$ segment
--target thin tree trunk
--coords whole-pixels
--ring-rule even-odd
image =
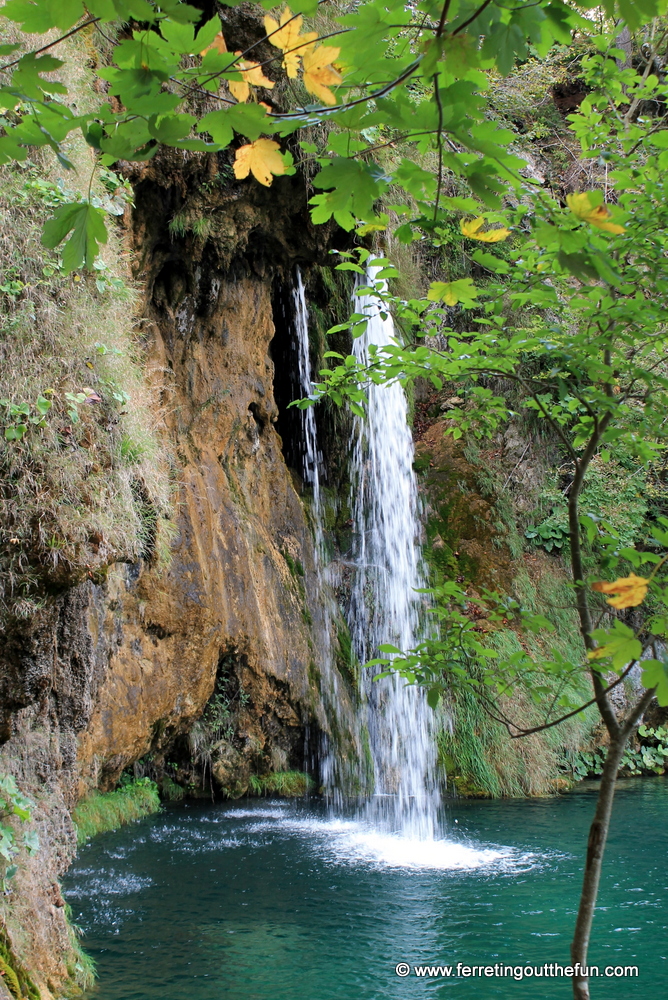
[[[655,694],[655,688],[646,691],[628,715],[618,736],[611,740],[602,774],[594,819],[590,829],[579,909],[571,949],[571,960],[575,970],[572,981],[574,1000],[590,1000],[589,981],[587,966],[588,950],[593,919],[597,900],[603,857],[608,834],[619,765],[631,733],[642,717]]]
[[[627,740],[626,738],[610,743],[602,775],[594,819],[590,827],[580,904],[571,947],[571,958],[575,971],[573,977],[573,993],[575,1000],[590,1000],[589,979],[587,969],[587,957],[593,919],[598,893],[603,856],[609,828],[618,770]]]

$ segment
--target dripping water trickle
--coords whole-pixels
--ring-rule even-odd
[[[301,417],[300,451],[302,482],[311,492],[311,521],[313,533],[315,567],[318,583],[319,599],[314,610],[319,617],[316,622],[319,639],[318,659],[321,684],[320,694],[327,717],[332,720],[338,715],[340,701],[339,678],[333,667],[332,628],[336,613],[330,585],[323,519],[320,472],[322,458],[318,445],[317,429],[314,407],[299,410]],[[292,290],[294,313],[294,342],[297,356],[298,398],[308,397],[313,390],[310,356],[308,309],[301,271],[297,266],[295,284]],[[339,794],[340,787],[339,764],[333,743],[323,733],[321,745],[317,748],[317,764],[322,784],[329,792]],[[309,758],[308,747],[304,757]]]
[[[312,489],[314,522],[318,531],[321,523],[320,471],[320,455],[318,450],[317,433],[314,407],[300,409],[302,429],[301,443],[302,459],[302,476],[304,484]],[[298,360],[298,376],[300,395],[305,397],[311,394],[312,388],[308,325],[308,313],[301,271],[296,268],[296,284],[293,290],[296,341]]]

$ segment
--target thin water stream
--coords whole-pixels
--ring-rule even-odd
[[[582,860],[596,792],[583,790],[551,800],[453,801],[445,805],[446,825],[455,832],[449,840],[421,843],[376,831],[354,819],[332,818],[321,804],[250,800],[231,804],[177,806],[111,834],[103,835],[84,847],[66,879],[66,896],[85,934],[84,945],[98,963],[99,985],[92,995],[97,1000],[412,1000],[451,997],[461,1000],[568,1000],[571,985],[563,979],[459,978],[398,978],[396,963],[469,965],[566,963],[580,885]],[[665,862],[665,832],[668,827],[668,781],[658,778],[624,782],[617,795],[590,955],[599,966],[639,965],[639,978],[601,979],[592,986],[593,1000],[645,1000],[664,996],[668,964],[668,873]]]

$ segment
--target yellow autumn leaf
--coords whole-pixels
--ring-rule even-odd
[[[460,229],[462,234],[468,238],[487,243],[495,243],[505,240],[510,234],[510,230],[506,228],[502,228],[491,230],[481,231],[484,222],[484,218],[480,217],[469,221],[460,220]]]
[[[216,50],[219,54],[223,54],[228,51],[223,34],[221,31],[215,37],[211,44],[200,52],[200,54],[203,58],[209,51]]]
[[[593,206],[588,192],[583,193],[571,194],[567,196],[566,201],[570,210],[577,218],[590,224],[604,231],[614,234],[619,234],[625,232],[625,227],[611,221],[611,213],[608,207],[603,204]]]
[[[280,147],[278,143],[266,138],[261,138],[251,143],[243,146],[237,150],[233,168],[236,179],[245,179],[251,172],[257,181],[265,186],[271,186],[273,179],[273,175],[281,175],[285,173],[286,168],[280,153]]]
[[[604,645],[596,648],[587,652],[587,659],[590,660],[602,659],[607,657],[610,653],[609,645]]]
[[[303,56],[303,80],[305,88],[326,104],[333,105],[337,104],[337,99],[329,87],[339,85],[342,81],[342,75],[331,65],[338,57],[341,49],[320,45],[308,49]]]
[[[367,235],[376,232],[383,232],[387,230],[387,222],[365,223],[357,226],[355,231],[361,236]]]
[[[261,66],[256,62],[240,60],[233,68],[239,71],[242,77],[242,81],[229,81],[229,88],[232,95],[241,103],[245,103],[250,95],[250,85],[271,89],[275,86],[274,82],[264,76]],[[234,54],[239,57],[242,53],[239,51]]]
[[[611,582],[597,582],[592,584],[592,589],[601,593],[618,595],[614,597],[607,598],[606,602],[617,609],[623,609],[640,605],[647,595],[649,580],[631,573],[628,577],[619,578]]]
[[[310,32],[300,35],[303,22],[302,15],[294,17],[289,7],[286,7],[281,15],[279,23],[268,15],[264,17],[264,25],[271,44],[283,51],[283,57],[282,64],[290,78],[297,78],[300,59],[314,40],[318,37],[317,32]]]

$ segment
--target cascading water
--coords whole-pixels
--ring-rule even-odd
[[[313,406],[300,410],[302,425],[302,434],[300,443],[302,462],[302,476],[304,484],[312,488],[314,521],[317,533],[321,531],[320,488],[320,454],[318,449],[315,413]],[[308,314],[304,287],[300,269],[296,268],[296,285],[293,291],[294,314],[298,367],[298,379],[301,396],[308,396],[312,391],[311,369],[309,351]],[[319,543],[322,538],[316,538]]]
[[[353,518],[355,538],[354,565],[349,621],[353,645],[361,663],[375,656],[380,643],[391,643],[404,650],[413,647],[420,637],[420,595],[414,591],[425,584],[420,556],[417,484],[413,468],[413,439],[407,423],[407,401],[402,387],[398,383],[369,386],[366,419],[354,418],[351,465]],[[435,745],[430,712],[423,691],[394,676],[375,683],[374,668],[364,671],[363,686],[367,704],[369,737],[375,777],[375,794],[369,809],[371,820],[416,839],[430,839],[434,837],[438,799],[435,781]],[[353,351],[359,362],[368,363],[370,345],[384,346],[396,343],[393,321],[388,313],[383,319],[379,300],[373,295],[356,296],[355,310],[369,316],[365,334],[353,342]],[[373,288],[379,267],[369,266],[366,281]]]
[[[318,444],[314,407],[299,410],[301,417],[301,434],[299,444],[303,484],[311,489],[311,510],[314,544],[315,569],[318,580],[319,599],[315,612],[318,617],[316,623],[319,639],[320,695],[329,721],[339,718],[341,706],[341,694],[338,674],[333,668],[332,625],[337,613],[330,580],[323,522],[320,477],[321,455]],[[309,343],[308,311],[301,271],[297,267],[295,285],[292,291],[294,314],[294,346],[297,357],[297,398],[308,397],[313,390]],[[348,783],[348,777],[342,774],[341,763],[333,743],[324,735],[322,744],[317,750],[317,762],[322,783],[332,798],[338,798],[342,787]]]
[[[355,418],[351,444],[351,469],[354,546],[350,604],[348,619],[353,647],[361,663],[374,656],[380,643],[389,642],[407,650],[420,638],[420,597],[414,590],[424,584],[420,553],[417,486],[413,468],[413,441],[407,422],[407,403],[402,387],[398,385],[370,387],[366,419]],[[435,744],[430,726],[431,714],[422,692],[393,677],[374,683],[372,668],[362,677],[360,724],[368,730],[373,770],[374,797],[363,809],[363,818],[376,827],[424,840],[434,837],[438,797],[434,784]],[[320,656],[323,701],[334,717],[340,702],[337,672],[332,669],[331,626],[336,616],[323,533],[319,453],[314,408],[301,409],[300,457],[303,482],[311,489],[316,564],[323,607]],[[307,306],[301,273],[298,268],[293,292],[295,345],[299,395],[303,397],[312,393]],[[370,344],[381,346],[395,342],[391,317],[382,318],[378,299],[370,295],[356,298],[355,309],[370,316],[365,335],[354,342],[353,352],[360,361],[368,361]],[[358,775],[347,775],[332,745],[320,749],[321,779],[335,802]],[[369,267],[368,280],[372,286],[379,268]]]

